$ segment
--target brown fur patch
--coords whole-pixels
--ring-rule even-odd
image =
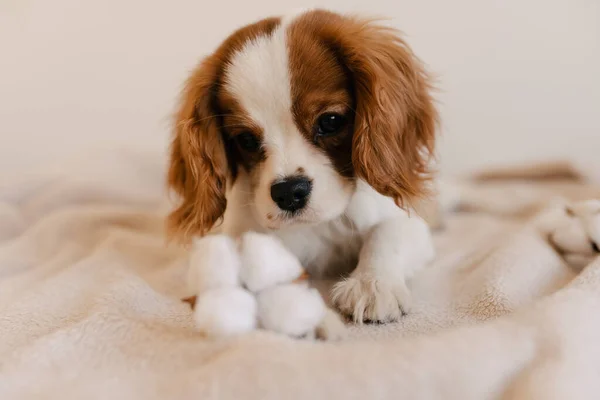
[[[170,234],[187,241],[194,235],[204,235],[220,220],[226,208],[225,192],[227,180],[235,178],[238,154],[230,139],[222,129],[225,123],[218,99],[224,67],[235,51],[241,49],[246,42],[259,36],[271,33],[279,23],[279,18],[270,18],[242,28],[235,32],[210,56],[204,59],[188,79],[181,96],[181,104],[176,118],[171,151],[168,184],[182,199],[182,203],[168,216],[168,230]]]
[[[236,136],[245,133],[249,133],[256,137],[259,142],[263,139],[263,131],[252,119],[234,97],[225,90],[220,90],[217,95],[217,102],[218,112],[222,117],[221,131],[225,137],[229,142],[229,155],[232,162],[230,166],[235,178],[235,175],[238,163],[249,172],[254,166],[265,159],[265,155],[263,151],[249,152],[240,147],[236,140]]]
[[[354,103],[351,77],[340,62],[335,53],[324,44],[311,23],[303,23],[304,19],[300,19],[288,28],[288,42],[292,103],[292,110],[296,125],[307,141],[315,145],[327,154],[336,169],[342,176],[350,177],[354,175],[352,163],[352,137],[354,113]],[[337,112],[347,117],[349,122],[345,128],[337,135],[326,138],[317,138],[315,134],[315,127],[319,116],[327,112]]]
[[[331,146],[343,153],[329,155],[336,164],[351,152],[351,163],[355,174],[363,179],[379,192],[394,199],[397,204],[401,205],[425,194],[430,173],[429,162],[434,150],[437,113],[430,95],[431,88],[428,77],[422,65],[396,31],[367,20],[342,16],[326,11],[313,11],[302,16],[290,27],[291,49],[290,53],[292,76],[292,86],[295,90],[300,125],[310,120],[310,112],[304,113],[298,110],[309,110],[307,103],[318,104],[320,100],[335,103],[332,96],[352,90],[343,101],[351,104],[354,118],[353,133],[341,137]],[[352,135],[351,147],[347,142]]]
[[[429,79],[422,65],[396,31],[359,18],[345,17],[325,11],[311,11],[294,21],[288,31],[293,113],[297,127],[307,140],[326,153],[341,176],[362,178],[381,194],[391,197],[401,205],[425,194],[429,175],[429,160],[434,149],[437,114],[431,97]],[[227,205],[225,194],[226,185],[236,179],[238,165],[249,170],[264,158],[262,153],[245,154],[233,138],[246,130],[260,138],[262,133],[245,114],[235,99],[221,89],[224,69],[236,50],[241,49],[245,43],[261,35],[269,35],[280,23],[279,18],[269,18],[235,31],[211,56],[206,58],[190,76],[183,91],[181,104],[176,118],[168,179],[168,185],[182,197],[182,203],[169,215],[169,232],[184,239],[206,234],[221,218]],[[315,123],[322,113],[332,111],[346,115],[349,122],[341,133],[327,138],[315,137]]]

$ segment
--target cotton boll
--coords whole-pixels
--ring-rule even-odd
[[[326,307],[322,298],[318,291],[303,284],[284,284],[266,289],[258,294],[258,317],[261,328],[295,337],[299,337],[307,335],[313,335],[317,327],[325,316],[326,311]]]
[[[193,316],[197,330],[212,338],[221,337],[229,337],[249,332],[257,328],[257,305],[255,297],[249,292],[239,287],[233,288],[221,288],[205,291],[202,295],[197,298]]]
[[[298,259],[288,250],[283,245],[278,239],[272,236],[260,234],[252,232],[248,232],[243,235],[241,239],[241,250],[242,266],[240,272],[240,276],[241,280],[250,291],[257,292],[269,287],[282,283],[290,282],[302,275],[303,269]]]
[[[225,235],[210,235],[194,240],[193,245],[187,279],[188,289],[191,294],[199,294],[209,289],[224,287],[235,287],[239,285],[240,259],[235,242],[229,237]]]

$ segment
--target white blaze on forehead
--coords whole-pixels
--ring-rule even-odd
[[[226,69],[224,83],[225,89],[232,93],[241,106],[263,130],[263,139],[267,154],[268,163],[276,175],[291,174],[293,169],[305,166],[314,151],[304,139],[295,124],[292,112],[292,102],[287,39],[287,28],[293,19],[285,17],[281,25],[269,35],[261,36],[247,43],[242,49],[235,53]]]
[[[296,126],[292,112],[293,101],[291,91],[292,86],[289,61],[289,46],[287,34],[288,27],[299,15],[295,14],[284,18],[279,26],[269,35],[262,35],[247,43],[233,55],[224,72],[223,88],[230,93],[252,121],[262,129],[262,137],[266,158],[252,177],[256,180],[253,191],[254,216],[258,219],[260,226],[270,229],[278,229],[287,223],[288,216],[280,217],[283,213],[272,198],[270,189],[273,182],[296,173],[301,167],[313,183],[309,202],[301,217],[307,222],[327,221],[340,215],[347,206],[354,186],[339,176],[328,157],[309,142]]]
[[[264,127],[281,121],[284,111],[288,113],[291,108],[291,93],[285,30],[283,26],[279,26],[271,35],[260,36],[246,43],[243,48],[234,54],[225,72],[225,88],[231,92],[246,111],[254,118],[256,122]]]

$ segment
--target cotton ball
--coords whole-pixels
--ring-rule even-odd
[[[347,328],[343,320],[339,314],[335,311],[328,307],[326,307],[325,313],[323,319],[319,323],[316,329],[316,337],[323,340],[331,341],[335,341],[344,339],[347,335]]]
[[[240,261],[239,256],[235,242],[229,237],[225,235],[210,235],[194,240],[193,245],[187,279],[188,289],[192,294],[199,294],[209,289],[224,287],[234,287],[239,285],[239,279]]]
[[[198,297],[195,306],[193,317],[197,330],[205,334],[210,337],[229,337],[249,332],[256,329],[257,321],[257,303],[255,298],[250,292],[238,287],[222,288],[208,290]]]
[[[241,239],[241,249],[242,267],[240,271],[240,276],[241,280],[250,291],[257,292],[269,287],[282,283],[289,282],[294,280],[302,275],[303,269],[298,259],[289,251],[284,246],[276,237],[252,232],[248,232],[243,235]]]
[[[317,290],[310,288],[303,284],[294,284],[292,283],[271,287],[263,291],[258,294],[258,317],[261,327],[265,329],[295,337],[300,337],[314,334],[315,330],[325,316],[326,307],[322,298]]]

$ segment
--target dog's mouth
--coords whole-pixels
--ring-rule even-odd
[[[318,219],[314,212],[309,209],[304,209],[291,212],[292,211],[282,211],[276,214],[268,213],[266,217],[267,222],[266,227],[271,230],[278,230],[287,227],[299,225],[309,225],[319,223]]]

